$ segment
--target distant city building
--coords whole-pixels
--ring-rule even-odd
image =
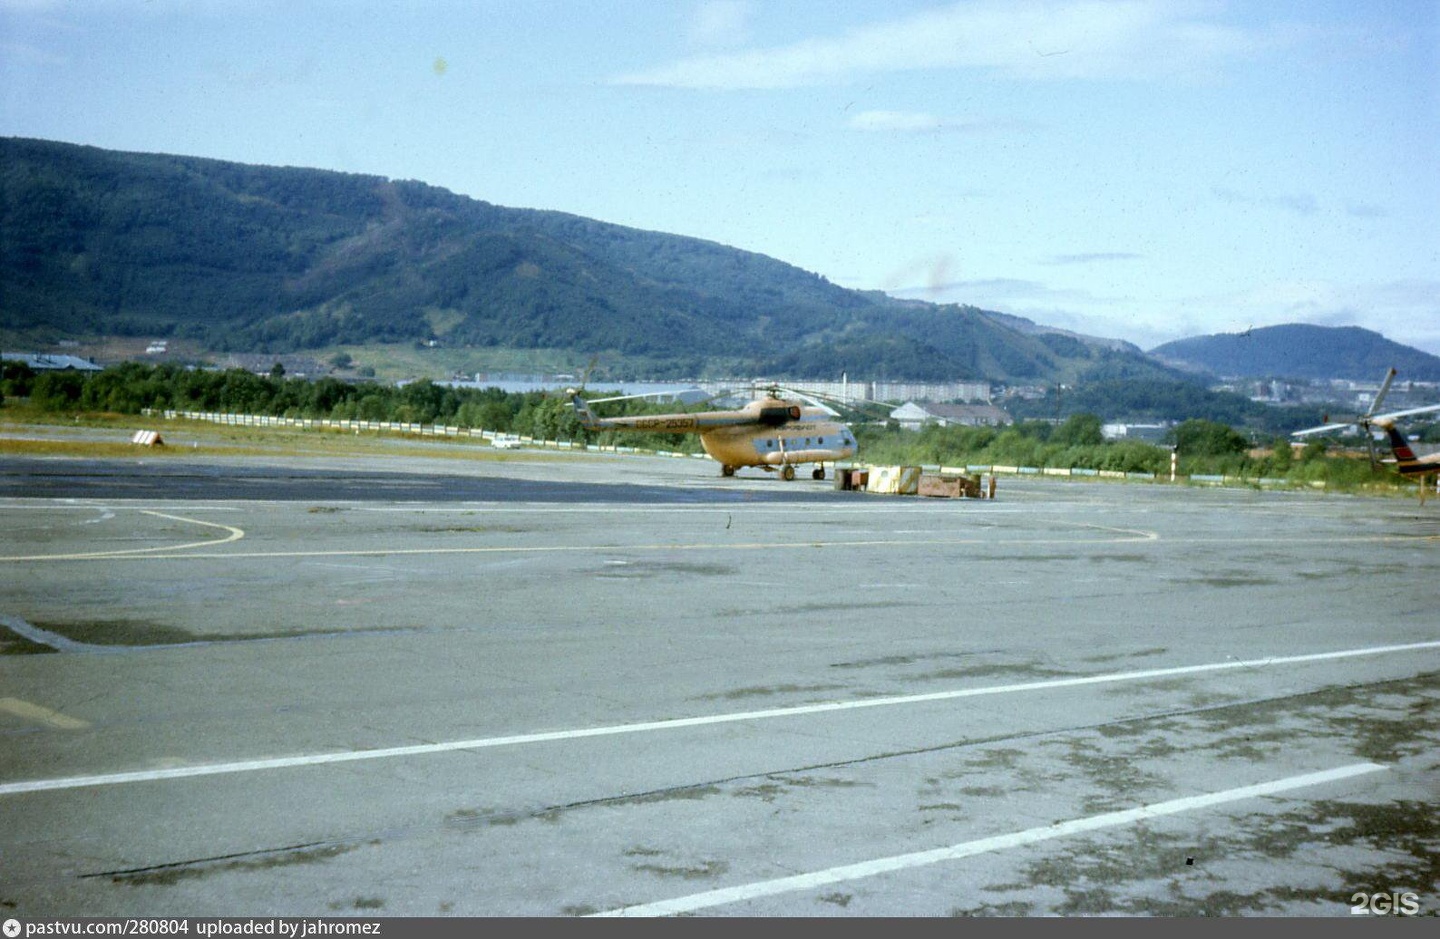
[[[989,382],[979,381],[949,382],[853,381],[843,377],[838,381],[760,379],[699,382],[701,388],[713,392],[748,385],[761,388],[771,384],[799,392],[837,399],[842,402],[891,402],[918,401],[990,403],[993,389]]]
[[[1255,382],[1250,399],[1256,402],[1278,404],[1296,400],[1299,396],[1291,384],[1277,380],[1264,380]]]
[[[890,418],[906,429],[917,430],[926,425],[951,426],[1001,426],[1015,423],[1013,417],[1003,409],[992,405],[916,403],[911,400],[890,413]]]
[[[222,369],[239,369],[250,372],[258,376],[268,376],[275,373],[275,366],[279,365],[284,377],[297,379],[323,376],[330,374],[333,370],[312,357],[292,354],[265,354],[231,353],[216,364]]]
[[[1168,424],[1135,424],[1111,423],[1101,425],[1102,436],[1107,440],[1139,440],[1152,443],[1162,442],[1172,427]]]
[[[872,382],[872,393],[868,396],[870,400],[885,401],[924,401],[937,402],[990,403],[992,394],[990,382],[966,382],[934,383],[900,382]]]
[[[473,379],[459,377],[435,383],[446,387],[480,389],[495,388],[506,393],[526,393],[541,392],[557,394],[580,386],[580,381],[573,375],[547,375],[518,373],[476,372]],[[701,389],[694,383],[594,380],[584,386],[587,392],[626,397],[647,397],[658,403],[671,402],[686,405],[697,404],[708,400],[713,392]]]
[[[0,360],[8,362],[21,362],[35,371],[47,371],[70,370],[90,372],[104,369],[92,361],[72,355],[33,354],[27,353],[0,353]]]

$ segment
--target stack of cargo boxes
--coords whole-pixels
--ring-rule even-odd
[[[978,475],[935,473],[925,473],[920,466],[890,466],[865,469],[837,469],[836,489],[900,495],[915,495],[946,498],[994,498],[995,480],[993,474],[987,479]]]

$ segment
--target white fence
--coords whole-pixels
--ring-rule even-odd
[[[492,443],[517,441],[526,446],[541,448],[623,453],[642,453],[669,456],[706,458],[704,454],[693,454],[665,451],[641,450],[629,447],[588,445],[577,441],[547,440],[503,432],[455,426],[383,421],[297,418],[213,412],[145,409],[141,412],[147,416],[198,421],[231,426],[260,427],[279,427],[333,431],[343,433],[394,433],[426,437],[483,439]]]
[[[363,432],[389,432],[427,437],[478,438],[493,442],[498,439],[509,441],[517,440],[523,445],[542,448],[653,455],[707,459],[704,454],[649,450],[630,447],[589,445],[579,442],[546,440],[477,428],[396,422],[294,418],[209,412],[166,410],[160,413],[147,408],[143,413],[149,416],[162,416],[167,419],[183,419],[238,426],[269,427],[287,427],[356,433]],[[976,474],[1115,479],[1153,482],[1168,479],[1165,474],[1072,468],[1046,468],[998,465],[970,465],[962,468],[934,467],[941,474]],[[1325,488],[1325,482],[1300,483],[1278,478],[1255,478],[1211,475],[1175,476],[1175,482],[1222,486],[1302,487]]]
[[[149,416],[162,416],[167,419],[183,419],[238,426],[273,427],[286,427],[356,431],[394,432],[426,436],[467,437],[471,436],[493,438],[497,434],[477,429],[413,423],[297,418],[211,412],[165,410],[160,413],[147,408],[142,412]]]

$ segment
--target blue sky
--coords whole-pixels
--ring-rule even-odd
[[[1290,322],[1361,326],[1440,355],[1440,0],[1377,2],[1191,2],[1184,0],[997,2],[685,0],[679,2],[362,0],[0,0],[0,135],[416,179],[501,205],[559,210],[639,228],[694,236],[769,255],[853,287],[942,302],[967,303],[1149,348],[1174,338]]]

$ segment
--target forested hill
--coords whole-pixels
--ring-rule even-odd
[[[1151,350],[1151,354],[1168,362],[1204,370],[1218,376],[1235,377],[1318,379],[1332,378],[1377,381],[1393,366],[1404,380],[1440,381],[1440,358],[1387,339],[1380,334],[1357,327],[1325,327],[1301,324],[1254,328],[1243,333],[1203,336],[1168,343]]]
[[[953,379],[1041,382],[1084,377],[1154,377],[1170,373],[1132,346],[1037,328],[1022,330],[1004,318],[969,306],[938,306],[843,289],[814,274],[761,255],[691,238],[632,229],[557,212],[504,208],[418,182],[309,169],[265,167],[179,156],[129,153],[10,137],[0,144],[0,330],[13,337],[58,338],[115,335],[192,339],[209,350],[270,353],[387,342],[436,342],[449,346],[559,350],[624,361],[655,376],[760,373],[802,377]]]

